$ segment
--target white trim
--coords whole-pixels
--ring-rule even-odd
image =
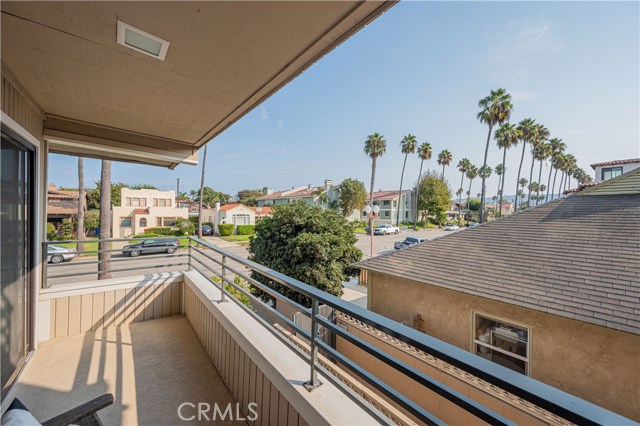
[[[125,23],[117,19],[117,37],[116,39],[117,43],[143,54],[164,61],[170,44],[170,42],[133,26]],[[129,44],[125,43],[125,34],[127,29],[133,32],[137,33],[161,44],[161,48],[158,56]]]
[[[36,137],[31,134],[3,111],[1,113],[1,119],[2,123],[6,124],[9,128],[15,132],[37,148],[41,148],[41,142]]]

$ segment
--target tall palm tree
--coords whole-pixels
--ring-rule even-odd
[[[401,203],[402,195],[402,190],[403,178],[405,170],[407,158],[409,154],[413,154],[416,150],[417,140],[415,136],[411,134],[407,134],[401,142],[401,150],[405,155],[401,177],[399,192],[398,197],[398,202],[396,220],[396,225],[399,226],[400,212]]]
[[[418,147],[417,151],[418,155],[421,160],[418,180],[416,185],[415,196],[415,211],[416,213],[414,217],[414,230],[417,230],[417,225],[418,217],[417,210],[420,182],[422,178],[422,174],[423,164],[425,160],[429,160],[432,156],[432,147],[428,142],[424,142]]]
[[[439,165],[442,165],[442,178],[444,181],[444,175],[445,167],[450,165],[452,163],[453,159],[451,152],[445,149],[445,150],[441,151],[438,156],[438,160],[437,160]]]
[[[111,160],[102,160],[100,190],[100,210],[99,221],[100,231],[99,236],[100,240],[108,240],[111,236]],[[98,269],[99,273],[98,280],[111,279],[111,272],[101,272],[110,270],[110,266],[111,252],[107,251],[111,249],[109,241],[103,241],[99,243],[99,260]]]
[[[549,130],[540,123],[536,123],[532,138],[530,139],[530,143],[532,147],[531,151],[532,157],[532,161],[531,165],[530,172],[529,182],[533,182],[533,171],[536,158],[536,151],[537,147],[544,143],[548,139],[550,134]],[[531,194],[532,190],[529,188],[527,204],[531,208]]]
[[[536,128],[535,124],[535,120],[530,118],[526,118],[521,120],[517,126],[518,136],[519,139],[522,143],[522,152],[516,182],[516,195],[514,207],[514,211],[517,211],[518,207],[518,199],[520,195],[518,188],[520,184],[520,179],[523,162],[527,143],[531,140],[535,133]]]
[[[564,165],[565,160],[565,156],[566,154],[562,152],[558,153],[552,160],[552,166],[555,170],[552,187],[551,190],[551,200],[555,199],[554,198],[555,186],[557,174],[559,170],[561,170]],[[560,195],[560,190],[559,193]]]
[[[521,178],[518,182],[521,188],[519,191],[519,195],[521,196],[521,202],[520,200],[521,208],[524,201],[524,188],[527,186],[528,182],[526,178]]]
[[[499,148],[503,149],[503,157],[501,166],[500,175],[504,174],[506,170],[505,162],[506,160],[506,151],[511,147],[517,145],[520,132],[514,124],[505,123],[497,130],[494,136],[497,142]],[[499,182],[498,198],[501,201],[504,189],[505,176],[501,178],[501,182]],[[501,209],[499,209],[498,215],[501,216]],[[498,171],[496,167],[496,174]]]
[[[459,190],[457,191],[458,199],[458,218],[460,222],[460,212],[461,196],[463,192],[463,182],[466,172],[473,166],[468,158],[464,158],[458,162],[457,167],[461,174],[461,184]]]
[[[483,178],[484,179],[482,180],[487,179],[491,176],[492,172],[492,168],[488,165],[483,165],[485,166],[480,167],[478,171],[479,176]],[[482,206],[483,208],[484,204],[481,200],[481,208]],[[482,192],[481,195],[479,196],[482,196]]]
[[[203,203],[204,193],[205,171],[206,164],[207,148],[208,144],[205,144],[202,162],[201,177],[201,181],[199,195],[199,200],[198,223],[198,238],[202,238],[202,227]]]
[[[489,128],[486,143],[484,156],[483,167],[487,167],[487,159],[490,139],[493,127],[497,125],[501,125],[509,120],[513,106],[511,102],[511,95],[504,89],[501,88],[496,90],[492,90],[489,95],[479,101],[478,106],[481,110],[477,115],[478,120],[482,123],[487,124]],[[482,183],[480,213],[479,219],[480,223],[484,223],[484,200],[486,193],[485,177],[482,177]]]
[[[504,164],[500,164],[496,165],[495,170],[494,168],[495,173],[499,178],[496,196],[493,197],[496,204],[496,210],[495,214],[497,218],[501,213],[501,204],[502,196],[500,188],[503,180],[504,170]]]
[[[469,189],[467,192],[467,209],[469,209],[469,205],[471,190],[472,183],[474,179],[478,176],[479,172],[479,170],[476,166],[472,165],[471,165],[469,169],[467,170],[466,175],[469,181]],[[482,207],[482,202],[481,204],[481,209]]]
[[[377,158],[383,155],[386,151],[386,142],[383,136],[377,133],[368,136],[365,142],[364,151],[372,160],[372,168],[370,189],[369,198],[369,206],[373,208],[373,200],[376,166]],[[371,215],[369,218],[369,228],[372,236],[373,234],[373,226]]]
[[[85,191],[84,184],[83,161],[83,157],[78,157],[78,206],[77,217],[76,230],[78,242],[77,247],[78,254],[84,252],[85,248],[85,244],[79,241],[85,240],[84,227],[84,213],[86,201]]]
[[[551,180],[551,175],[554,168],[555,168],[554,163],[555,158],[566,150],[566,146],[561,139],[556,138],[552,138],[549,142],[550,156],[550,160],[551,166],[549,172],[545,202],[548,201],[549,196],[549,192]],[[553,189],[552,192],[552,200],[553,198]]]
[[[543,161],[547,160],[551,155],[552,149],[550,143],[542,143],[534,149],[534,158],[539,161],[539,167],[538,186],[536,192],[536,204],[537,206],[540,200],[540,195],[541,187],[543,187],[541,180],[542,178],[542,165]]]

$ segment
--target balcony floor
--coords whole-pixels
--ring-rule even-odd
[[[184,316],[172,316],[76,336],[61,338],[42,343],[30,361],[17,384],[14,395],[20,399],[41,422],[104,393],[113,393],[115,401],[113,405],[101,411],[99,415],[104,424],[113,425],[164,425],[182,423],[177,413],[178,407],[182,402],[202,402],[224,404],[236,402],[214,368]],[[201,423],[206,425],[229,423],[222,421],[218,423],[203,418]],[[195,409],[185,408],[183,415],[195,415]],[[199,424],[196,417],[190,424]]]

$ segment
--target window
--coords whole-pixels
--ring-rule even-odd
[[[141,207],[146,207],[148,201],[144,198],[134,197],[126,197],[126,201],[125,205],[127,206],[138,207],[143,206]]]
[[[131,217],[122,217],[121,219],[120,226],[123,227],[131,227],[132,221],[131,222]]]
[[[474,329],[473,352],[480,356],[525,375],[529,375],[529,332],[528,328],[516,325],[500,320],[493,319],[479,314],[474,314]]]
[[[140,218],[139,222],[139,226],[143,228],[147,227],[147,219],[143,217],[144,218]]]
[[[232,216],[232,220],[233,224],[240,225],[249,225],[250,223],[250,215],[246,214],[237,214]]]
[[[408,211],[405,211],[405,219],[408,219],[409,215],[408,217]]]
[[[196,213],[198,212],[198,207],[192,207],[190,210],[191,212]]]
[[[163,225],[166,227],[170,227],[175,226],[176,217],[164,217],[163,220]]]
[[[158,227],[162,227],[162,219],[161,217],[157,217],[156,220],[156,226]]]
[[[397,205],[397,200],[393,200],[393,207],[396,207]]]
[[[367,215],[366,211],[363,211],[362,213],[362,217],[366,217]]]
[[[623,171],[623,167],[619,166],[621,167],[614,167],[602,168],[601,175],[601,180],[606,180],[621,175]]]
[[[171,207],[171,199],[163,199],[153,198],[154,206],[159,207]]]
[[[384,216],[386,217],[390,217],[390,211],[384,211]]]
[[[384,202],[383,200],[383,205],[388,206],[390,205],[390,201],[389,200],[385,200]],[[395,206],[395,201],[394,204]]]

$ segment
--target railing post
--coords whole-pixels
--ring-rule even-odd
[[[318,314],[318,299],[312,299],[311,322],[311,330],[310,337],[311,335],[310,348],[310,380],[303,385],[308,391],[312,391],[321,385],[321,382],[318,380],[316,366],[317,364],[318,350],[316,341],[318,333],[318,324],[316,318]]]
[[[221,299],[220,301],[221,303],[226,301],[225,298],[224,286],[225,282],[226,268],[226,257],[227,256],[223,255],[222,260],[222,267],[220,288],[221,294]]]
[[[192,251],[192,244],[193,240],[190,238],[189,237],[188,250],[188,271],[191,271]]]

